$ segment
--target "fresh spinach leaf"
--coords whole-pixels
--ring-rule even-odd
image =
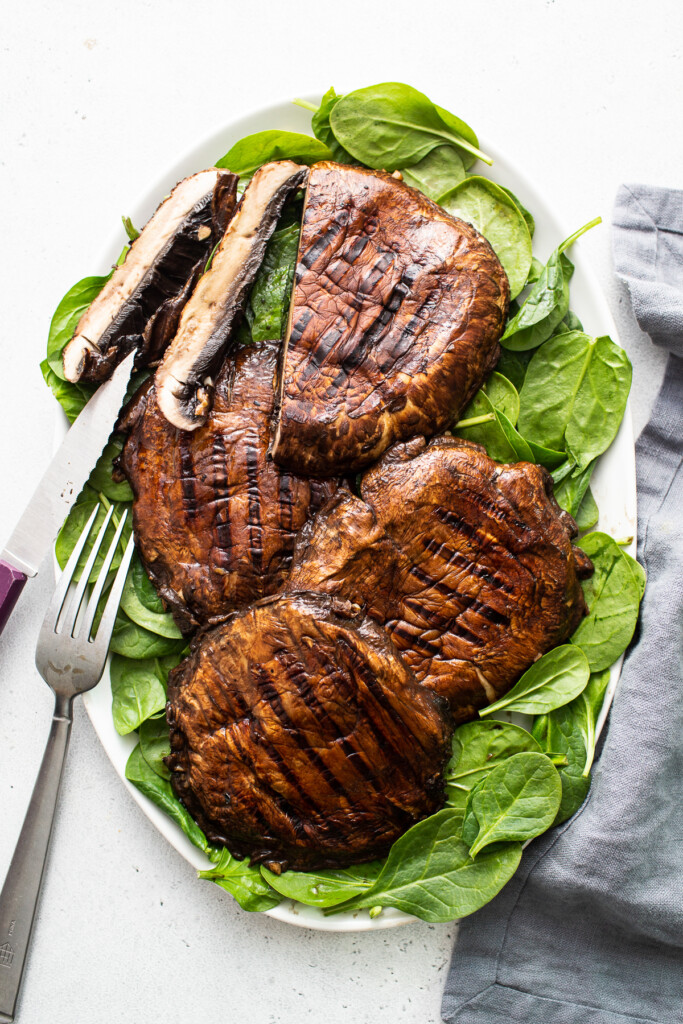
[[[509,278],[511,299],[515,297],[524,289],[532,262],[532,243],[526,221],[516,204],[504,190],[485,177],[471,176],[440,197],[439,204],[454,216],[472,224],[489,241]]]
[[[149,799],[172,819],[182,830],[194,845],[206,853],[210,852],[206,838],[187,811],[176,798],[171,788],[170,782],[160,777],[149,765],[144,758],[139,744],[133,749],[126,765],[125,776],[131,782]]]
[[[593,562],[594,574],[581,583],[589,614],[584,618],[571,638],[571,643],[584,651],[593,673],[607,668],[615,662],[628,646],[635,630],[638,614],[641,589],[625,554],[612,538],[602,532],[594,532],[583,537],[577,542]]]
[[[452,435],[483,445],[491,458],[502,463],[515,462],[519,460],[534,461],[530,448],[501,410],[496,408],[486,392],[482,388],[475,396],[464,411],[462,417],[452,428]],[[494,396],[500,400],[504,391],[499,388]]]
[[[562,795],[562,785],[556,768],[547,756],[539,752],[522,752],[513,755],[492,770],[472,790],[467,801],[463,824],[462,839],[470,848],[470,855],[473,859],[486,847],[498,842],[525,842],[545,832],[552,824],[559,809]]]
[[[461,155],[466,154],[491,162],[479,149],[473,132],[465,123],[437,107],[423,94],[403,83],[383,83],[346,94],[334,105],[329,114],[330,125],[336,139],[354,158],[369,167],[391,171],[411,166],[417,163],[433,149],[445,143],[455,147]]]
[[[153,611],[149,607],[149,590],[153,590],[151,583],[144,584],[141,577],[146,575],[137,555],[135,556],[136,566],[130,569],[121,598],[120,607],[133,623],[158,636],[178,640],[182,639],[182,634],[176,625],[170,613]],[[140,594],[144,595],[148,603],[143,603]]]
[[[140,232],[135,227],[130,217],[122,216],[121,218],[125,232],[128,238],[129,242],[133,242],[140,236]]]
[[[210,847],[208,852],[210,859],[214,861],[214,868],[199,872],[199,878],[211,880],[233,896],[243,909],[252,912],[266,911],[279,904],[283,898],[271,888],[263,877],[258,867],[250,865],[247,860],[237,860],[226,848],[220,849]]]
[[[520,402],[518,393],[513,383],[499,372],[494,371],[484,384],[482,389],[494,407],[504,414],[511,424],[516,424],[519,414]]]
[[[540,752],[541,748],[532,735],[524,729],[512,724],[490,720],[470,722],[460,726],[455,732],[452,741],[453,755],[445,770],[445,780],[448,806],[464,809],[471,790],[492,770],[514,754],[526,751]]]
[[[459,838],[463,811],[447,808],[415,825],[394,843],[383,868],[374,884],[369,890],[334,908],[332,913],[381,906],[392,906],[432,923],[445,922],[469,915],[490,901],[514,874],[521,858],[522,847],[520,843],[505,844],[472,860],[467,845]]]
[[[465,180],[466,174],[462,159],[458,152],[450,146],[442,145],[435,148],[428,153],[416,164],[401,171],[403,179],[407,184],[420,190],[432,200],[439,202],[440,197],[460,182]]]
[[[262,866],[261,871],[263,877],[269,885],[283,896],[300,902],[306,905],[324,908],[334,906],[368,890],[375,882],[383,866],[383,861],[375,861],[342,869],[326,869],[315,872],[287,871],[278,876]]]
[[[109,650],[130,659],[160,658],[168,655],[177,654],[185,648],[185,640],[165,637],[150,631],[135,623],[120,609],[116,619]]]
[[[268,243],[262,264],[251,290],[245,313],[253,341],[278,340],[284,336],[288,317],[290,300],[298,249],[300,229],[298,224],[292,224],[275,231]]]
[[[583,326],[578,316],[570,310],[563,319],[555,330],[554,334],[559,334],[569,332],[578,331],[583,332]]]
[[[278,130],[266,130],[247,136],[236,143],[214,166],[221,168],[226,168],[242,177],[251,175],[261,166],[272,161],[291,160],[297,163],[312,164],[318,161],[332,159],[333,155],[327,146],[315,138],[302,134]]]
[[[524,218],[530,236],[532,239],[535,231],[535,220],[530,211],[526,208],[515,194],[508,188],[504,186],[499,186],[510,198],[521,213]],[[539,276],[543,265],[539,261],[532,258],[532,269],[535,264]],[[527,278],[527,284],[531,283]]]
[[[164,758],[170,754],[169,729],[165,716],[149,718],[142,722],[139,729],[139,736],[141,753],[150,768],[163,779],[170,780],[170,772],[164,762]]]
[[[351,164],[355,162],[349,153],[339,143],[335,137],[330,125],[330,114],[332,110],[342,97],[336,94],[334,88],[330,88],[323,96],[320,105],[313,114],[311,121],[311,127],[316,138],[328,147],[334,160],[343,164]]]
[[[54,314],[50,326],[47,345],[47,361],[54,374],[62,380],[66,380],[62,363],[62,354],[63,350],[72,337],[80,318],[112,275],[110,273],[103,276],[93,276],[85,278],[73,285],[60,301]]]
[[[567,453],[554,450],[525,439],[533,458],[527,460],[532,461],[537,463],[552,471],[557,470],[563,463],[567,462]],[[568,471],[573,464],[573,460],[568,466]]]
[[[456,135],[470,143],[470,149],[460,146],[459,151],[463,164],[466,170],[470,168],[478,157],[488,164],[492,166],[493,160],[478,151],[479,143],[475,132],[466,122],[439,105],[435,104],[435,110],[446,126]]]
[[[108,442],[90,475],[88,483],[94,490],[105,495],[111,502],[133,502],[134,495],[127,481],[115,481],[112,476],[114,469],[113,462],[121,453],[125,439],[121,434],[114,434]]]
[[[76,419],[96,390],[96,386],[92,385],[73,383],[62,379],[54,373],[47,359],[40,362],[40,367],[44,380],[61,406],[71,423]]]
[[[138,659],[134,660],[114,654],[111,660],[110,672],[112,697],[112,714],[115,727],[119,735],[125,735],[139,728],[144,721],[165,708],[166,700],[166,691],[159,678],[154,659]]]
[[[145,609],[161,615],[165,610],[163,602],[157,593],[136,551],[131,562],[130,574],[137,599]]]
[[[642,601],[646,586],[647,578],[645,570],[636,559],[623,550],[622,553],[627,562],[637,584],[639,593],[639,601]]]
[[[552,338],[535,353],[529,364],[520,398],[519,428],[524,437],[549,448],[566,449],[573,457],[580,472],[612,444],[622,420],[631,383],[632,369],[626,353],[606,336],[593,338],[581,332],[568,332]]]
[[[532,351],[526,351],[516,352],[503,348],[498,362],[496,366],[496,372],[507,378],[514,386],[519,394],[523,385],[528,365],[532,355]]]
[[[554,492],[558,504],[576,519],[578,515],[584,498],[588,490],[591,477],[596,463],[592,462],[582,470],[578,469],[570,459],[570,472],[560,480],[556,481]]]
[[[527,298],[519,310],[508,323],[501,340],[503,346],[517,351],[536,348],[550,337],[555,329],[569,312],[569,282],[573,273],[573,263],[563,254],[581,235],[600,222],[602,218],[596,218],[565,239],[552,254]]]
[[[590,672],[588,660],[580,649],[570,643],[553,649],[534,662],[505,696],[479,712],[480,718],[497,713],[506,708],[526,714],[543,714],[570,701],[584,689],[588,681]]]
[[[538,281],[544,269],[544,264],[536,258],[532,257],[531,265],[525,287],[530,287]],[[513,351],[511,350],[503,350],[506,351]]]
[[[580,531],[584,531],[592,528],[598,522],[599,516],[599,510],[589,486],[584,495],[575,517],[577,525]]]
[[[596,727],[610,675],[609,669],[592,675],[584,691],[570,703],[553,711],[534,722],[533,732],[545,750],[564,753],[568,764],[557,768],[562,784],[562,799],[554,824],[559,824],[573,815],[583,803],[590,787],[590,772],[596,744]]]

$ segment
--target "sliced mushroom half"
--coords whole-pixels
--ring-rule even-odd
[[[273,232],[286,201],[307,179],[309,169],[288,160],[266,164],[257,171],[249,184],[206,273],[202,275],[192,295],[184,307],[177,332],[156,373],[156,393],[158,405],[167,420],[179,429],[194,430],[204,422],[211,405],[212,377],[217,371],[251,286],[262,262],[267,243]]]
[[[69,381],[101,382],[109,377],[118,363],[133,349],[139,346],[147,324],[163,303],[180,295],[199,263],[205,263],[217,238],[222,234],[236,207],[238,177],[229,171],[214,168],[198,173],[180,182],[160,205],[132,245],[123,264],[117,268],[100,293],[80,319],[73,337],[64,350],[63,361],[65,375]]]

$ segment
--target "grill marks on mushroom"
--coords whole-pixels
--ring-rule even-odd
[[[212,379],[217,371],[253,281],[262,262],[267,243],[273,232],[286,201],[305,181],[309,170],[286,160],[265,165],[257,171],[248,186],[215,254],[210,268],[200,279],[181,316],[177,332],[156,374],[157,401],[161,410],[172,425],[184,430],[195,430],[207,419],[212,397]]]
[[[170,674],[168,716],[171,731],[171,755],[167,760],[174,790],[211,841],[225,844],[237,857],[247,856],[278,871],[288,868],[310,869],[356,863],[386,854],[393,841],[416,821],[437,810],[443,800],[443,769],[450,752],[450,725],[445,703],[419,684],[393,648],[385,632],[351,605],[312,594],[263,601],[202,636],[190,657]]]
[[[473,227],[454,218],[415,190],[384,173],[326,162],[312,166],[307,189],[289,331],[284,350],[279,414],[272,451],[276,463],[319,475],[358,469],[373,462],[394,442],[419,434],[430,436],[447,428],[496,364],[509,298],[508,278],[489,244]]]
[[[539,655],[562,642],[574,631],[586,610],[579,580],[593,571],[588,558],[570,542],[577,532],[575,523],[554,501],[551,478],[542,467],[525,463],[501,466],[489,458],[482,447],[456,439],[439,438],[426,445],[423,438],[393,447],[361,480],[362,499],[341,490],[304,530],[298,540],[287,591],[315,591],[361,602],[371,617],[384,625],[399,652],[421,682],[448,698],[457,723],[474,717],[477,710],[504,694]]]
[[[212,168],[182,180],[161,204],[132,244],[124,262],[114,273],[79,321],[74,336],[64,350],[63,363],[67,380],[99,383],[108,378],[117,364],[133,349],[139,347],[148,322],[165,302],[176,299],[208,258],[215,241],[214,227],[223,232],[232,215],[237,201],[237,176],[228,171]]]
[[[133,524],[141,558],[158,592],[173,611],[178,624],[185,632],[276,591],[286,579],[297,533],[309,517],[336,490],[337,481],[305,478],[276,467],[267,457],[274,400],[274,383],[280,342],[268,341],[244,347],[226,360],[216,383],[214,404],[204,426],[193,432],[181,431],[169,424],[158,407],[155,385],[148,381],[124,415],[121,428],[130,432],[121,457],[121,466],[134,491]]]

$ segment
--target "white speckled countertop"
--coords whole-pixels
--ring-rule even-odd
[[[515,0],[441,0],[421,7],[406,0],[349,0],[335,7],[307,1],[238,3],[222,0],[122,0],[107,4],[7,0],[4,10],[0,66],[2,353],[0,549],[50,457],[55,407],[38,370],[52,311],[65,290],[78,278],[104,270],[94,262],[120,217],[163,169],[199,139],[247,110],[334,85],[340,91],[388,79],[409,81],[466,119],[540,186],[565,223],[580,225],[599,212],[608,223],[616,187],[623,180],[683,186],[683,137],[677,119],[683,87],[683,12],[678,0]],[[455,928],[419,923],[392,931],[340,935],[302,930],[241,911],[225,892],[195,878],[189,866],[155,831],[123,789],[79,704],[47,875],[17,1019],[23,1024],[175,1024],[180,1022],[422,1024],[440,1021],[440,999]],[[52,698],[33,667],[35,639],[53,585],[48,564],[27,587],[0,642],[0,879],[8,866],[47,737]],[[591,232],[582,244],[603,287],[634,366],[633,411],[636,432],[644,425],[665,361],[632,322],[627,294],[613,279],[608,226]]]

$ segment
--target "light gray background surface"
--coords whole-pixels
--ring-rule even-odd
[[[334,5],[308,0],[266,3],[219,0],[119,0],[115,3],[6,1],[0,45],[0,172],[2,319],[0,549],[50,457],[55,405],[38,372],[52,311],[64,292],[78,278],[103,271],[96,258],[121,216],[164,168],[203,136],[252,108],[334,86],[340,91],[388,79],[408,81],[457,113],[531,176],[567,225],[581,225],[599,212],[608,222],[618,182],[639,180],[683,188],[683,133],[679,130],[683,89],[683,12],[679,0],[485,0],[409,3],[405,0],[350,0]],[[163,1024],[182,1022],[412,1024],[436,1023],[454,927],[419,924],[373,934],[339,935],[300,930],[240,910],[226,894],[194,877],[191,869],[147,821],[120,784],[79,704],[48,871],[18,1017],[21,1024]],[[52,584],[48,563],[26,589],[0,644],[0,879],[8,866],[47,736],[52,697],[32,666],[35,640]],[[583,246],[611,304],[622,342],[634,361],[633,413],[636,431],[644,425],[665,361],[632,322],[628,298],[613,277],[607,226],[587,235]]]

